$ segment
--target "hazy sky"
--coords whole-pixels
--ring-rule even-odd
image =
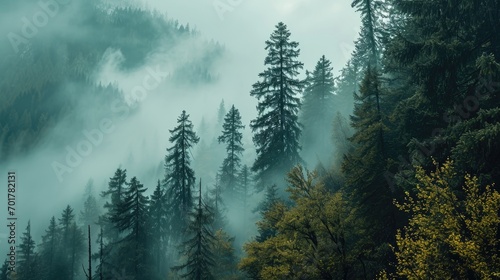
[[[301,59],[305,64],[305,69],[312,69],[320,56],[325,54],[333,63],[335,73],[345,64],[353,48],[353,42],[357,37],[360,23],[359,16],[350,5],[350,0],[335,1],[329,0],[199,0],[180,1],[142,0],[142,5],[166,13],[169,17],[178,19],[182,23],[188,23],[193,26],[209,39],[213,39],[222,43],[241,60],[251,57],[251,68],[257,67],[256,71],[262,71],[262,65],[265,57],[264,42],[268,39],[276,24],[281,21],[287,24],[292,34],[292,39],[299,42],[301,50]]]

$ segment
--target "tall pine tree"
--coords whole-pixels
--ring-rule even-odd
[[[330,160],[333,152],[331,138],[328,129],[331,128],[334,116],[334,80],[332,72],[331,62],[323,55],[317,63],[312,74],[307,80],[307,85],[304,91],[303,98],[303,104],[301,110],[301,122],[304,127],[302,137],[303,153],[303,158],[309,161],[310,164],[315,164],[316,161],[325,162]]]
[[[168,140],[174,145],[167,149],[168,154],[165,159],[166,177],[164,182],[167,189],[167,195],[171,212],[170,217],[171,232],[173,237],[179,237],[181,232],[185,230],[188,219],[188,215],[192,207],[192,189],[194,188],[195,180],[194,170],[191,167],[191,159],[190,155],[192,146],[199,142],[199,138],[193,130],[193,126],[186,111],[182,111],[181,116],[177,119],[178,126],[170,130],[171,136]]]
[[[35,251],[35,242],[31,233],[31,225],[29,220],[25,232],[22,233],[20,245],[18,246],[18,250],[17,255],[18,255],[16,272],[19,280],[34,280],[38,278],[39,270],[38,255]]]
[[[129,186],[124,193],[124,198],[119,208],[119,214],[113,217],[112,221],[123,236],[120,242],[120,267],[125,267],[126,272],[133,275],[137,279],[142,277],[147,278],[147,273],[151,270],[146,266],[149,260],[148,253],[148,243],[149,238],[148,219],[148,213],[149,199],[143,194],[147,189],[134,177],[130,180]]]
[[[159,277],[166,274],[165,268],[166,256],[168,241],[168,206],[165,192],[161,186],[160,181],[158,181],[157,185],[150,199],[149,210],[149,220],[151,237],[151,241],[149,245],[153,263],[153,267],[155,274]]]
[[[345,158],[342,167],[345,179],[345,188],[353,204],[357,207],[360,218],[368,221],[362,225],[366,232],[365,239],[360,241],[365,247],[370,248],[365,255],[360,256],[360,260],[366,262],[370,273],[382,269],[377,266],[388,256],[387,242],[393,241],[394,227],[394,215],[395,209],[392,203],[392,195],[390,187],[384,176],[387,164],[387,159],[385,155],[385,145],[383,133],[387,128],[382,121],[377,106],[377,99],[374,93],[379,91],[378,77],[374,68],[368,68],[367,73],[360,86],[360,93],[355,95],[356,102],[354,112],[351,118],[351,124],[355,130],[350,140],[354,148]]]
[[[237,110],[233,104],[224,119],[222,135],[218,137],[218,142],[226,144],[226,148],[227,156],[223,161],[220,173],[220,183],[223,189],[229,197],[233,197],[236,187],[238,170],[240,169],[241,161],[240,157],[244,150],[242,143],[242,134],[240,130],[244,128],[241,121],[241,116],[238,109]]]
[[[265,60],[266,70],[258,75],[262,80],[254,84],[250,96],[255,96],[259,101],[257,107],[258,117],[251,121],[250,127],[254,133],[253,140],[257,148],[257,157],[252,167],[253,171],[257,172],[258,180],[258,190],[263,190],[266,186],[276,183],[284,186],[284,177],[290,168],[301,161],[299,140],[301,133],[301,127],[298,121],[298,114],[301,102],[298,96],[305,84],[298,78],[299,70],[303,68],[303,63],[298,61],[299,52],[298,43],[290,40],[290,33],[284,23],[280,22],[270,37],[265,43],[268,54]]]
[[[201,186],[201,181],[200,181],[198,202],[195,208],[190,214],[190,221],[187,229],[188,239],[181,244],[183,248],[182,253],[187,258],[184,264],[174,267],[174,270],[181,271],[181,277],[187,279],[203,280],[215,279],[213,275],[212,270],[215,264],[213,250],[215,239],[212,227],[211,227],[213,220],[213,211],[202,201]]]
[[[42,259],[44,269],[42,278],[47,280],[52,279],[61,279],[58,273],[58,269],[60,254],[60,233],[56,221],[55,217],[53,216],[50,221],[49,226],[42,237],[42,242],[40,245],[40,255]]]

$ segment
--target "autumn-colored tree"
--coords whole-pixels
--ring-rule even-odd
[[[244,249],[247,254],[240,263],[240,268],[244,271],[253,279],[356,279],[363,278],[364,271],[362,262],[358,260],[359,251],[355,242],[362,233],[356,231],[353,211],[344,200],[342,192],[331,193],[322,184],[318,182],[316,174],[312,172],[305,172],[300,166],[294,168],[288,176],[290,198],[294,206],[289,208],[282,202],[278,201],[265,213],[263,220],[258,223],[258,228],[272,227],[276,233],[261,242],[258,240],[245,244]]]
[[[436,171],[427,174],[422,168],[417,168],[416,177],[418,181],[416,195],[407,194],[404,202],[396,205],[400,209],[412,215],[408,225],[397,232],[395,252],[397,260],[396,270],[397,276],[409,279],[498,279],[500,275],[500,242],[499,238],[500,220],[499,212],[500,206],[500,194],[489,185],[485,186],[480,186],[477,178],[469,175],[464,176],[465,182],[463,188],[463,193],[454,192],[454,184],[459,178],[454,170],[452,161],[447,161],[441,166],[436,166]]]

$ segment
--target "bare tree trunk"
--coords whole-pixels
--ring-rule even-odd
[[[88,254],[89,276],[89,280],[92,280],[92,271],[91,254],[91,238],[90,225],[88,225]]]

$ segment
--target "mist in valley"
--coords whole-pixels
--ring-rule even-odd
[[[187,3],[156,1],[131,1],[124,3],[93,1],[86,3],[79,1],[9,1],[3,4],[1,31],[3,37],[0,51],[3,57],[2,108],[17,105],[18,115],[38,104],[47,111],[59,109],[58,104],[70,107],[55,115],[40,129],[30,134],[28,140],[22,135],[4,133],[0,173],[15,171],[17,176],[16,198],[17,242],[29,221],[34,242],[39,245],[52,216],[58,219],[68,204],[73,208],[76,222],[84,227],[79,217],[89,192],[96,198],[101,215],[106,199],[99,195],[107,189],[110,178],[118,167],[126,169],[128,179],[136,176],[147,189],[146,195],[152,194],[157,181],[164,179],[166,149],[172,145],[168,140],[182,110],[188,113],[200,140],[190,151],[197,184],[200,179],[205,197],[214,187],[219,170],[226,153],[224,144],[218,143],[224,115],[233,105],[240,111],[244,127],[242,142],[245,149],[241,156],[241,164],[251,167],[256,157],[249,123],[255,117],[257,100],[248,93],[264,67],[264,42],[280,20],[289,24],[293,40],[300,42],[301,56],[307,70],[313,68],[320,55],[325,54],[332,60],[336,76],[348,58],[359,26],[358,17],[349,7],[348,3],[336,4],[320,1],[313,6],[305,2],[225,1],[204,2],[196,6]],[[161,27],[156,30],[137,30],[132,32],[155,32],[155,42],[138,42],[142,49],[135,53],[132,45],[113,42],[127,35],[126,30],[118,36],[112,34],[107,48],[105,30],[99,31],[99,20],[105,20],[106,14],[112,16],[116,9],[138,9],[137,16],[143,17],[151,12],[156,22],[163,20],[175,27],[180,34],[162,34]],[[255,223],[261,217],[256,208],[264,198],[264,193],[251,188],[248,193],[248,204],[244,210],[235,201],[227,200],[222,211],[226,221],[225,229],[233,238],[238,255],[242,254],[241,246],[257,233]],[[16,99],[31,94],[45,95],[49,99],[37,104],[14,104]],[[24,83],[21,71],[29,72],[27,77],[51,76],[24,87],[12,83]],[[0,231],[1,244],[6,244],[8,233],[5,228]],[[85,49],[98,48],[86,62]],[[14,120],[4,115],[1,120],[3,127]],[[98,14],[102,19],[96,20],[82,13]],[[92,238],[97,239],[97,225],[93,225]],[[0,254],[7,255],[8,246],[1,246]],[[311,169],[316,163],[312,157],[307,156]],[[67,66],[83,68],[65,72]],[[133,25],[134,18],[122,18]],[[348,28],[338,28],[346,22],[350,22]],[[7,198],[6,189],[2,189],[1,196]],[[193,196],[198,196],[197,187],[193,191]],[[2,211],[2,221],[8,212]],[[35,114],[30,121],[37,122]],[[306,77],[303,70],[299,77]]]
[[[202,2],[145,0],[7,0],[0,4],[0,172],[4,182],[0,189],[0,262],[0,280],[51,279],[410,279],[436,277],[442,279],[493,279],[498,276],[498,234],[500,198],[498,191],[498,134],[498,81],[500,77],[498,36],[500,1],[459,1],[460,5],[444,1],[360,1],[214,0]]]

